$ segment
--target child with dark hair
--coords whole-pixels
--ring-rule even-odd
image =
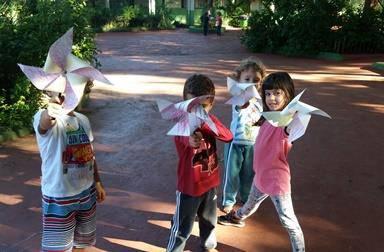
[[[291,240],[292,251],[305,251],[305,245],[303,233],[300,226],[293,209],[291,194],[290,173],[290,168],[288,162],[288,154],[293,144],[288,140],[288,136],[291,130],[291,125],[284,127],[276,127],[272,125],[267,121],[263,119],[254,148],[254,155],[253,164],[255,175],[251,191],[247,201],[243,206],[236,211],[233,211],[224,216],[219,217],[218,224],[240,227],[244,226],[244,220],[256,212],[261,203],[267,198],[270,197],[275,207],[282,225],[287,231]],[[264,107],[264,111],[280,111],[284,109],[294,97],[295,90],[293,81],[287,72],[276,72],[267,76],[264,80],[262,86],[262,98]]]
[[[176,136],[174,140],[179,158],[177,173],[176,211],[172,221],[171,233],[168,242],[167,251],[183,251],[187,240],[191,233],[196,216],[198,217],[201,243],[201,247],[206,250],[214,249],[217,244],[215,233],[215,228],[217,221],[216,209],[217,205],[217,201],[216,188],[220,182],[219,172],[216,143],[216,139],[226,142],[232,141],[232,134],[215,116],[209,114],[217,129],[217,135],[204,123],[190,137],[182,136]],[[212,109],[214,101],[215,88],[213,83],[207,76],[196,74],[187,79],[184,86],[183,96],[184,100],[191,99],[195,97],[207,95],[211,96],[200,102],[207,113]]]

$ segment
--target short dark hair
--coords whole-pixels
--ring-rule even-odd
[[[275,72],[270,74],[263,80],[262,85],[262,98],[265,112],[269,110],[267,106],[266,107],[265,96],[265,92],[266,90],[279,89],[283,90],[284,93],[287,98],[285,106],[294,98],[295,94],[294,84],[292,79],[288,73],[286,72]]]
[[[204,75],[200,74],[194,74],[187,79],[184,85],[183,95],[183,99],[187,101],[187,94],[190,94],[196,97],[204,95],[215,95],[215,88],[213,83],[211,79]]]

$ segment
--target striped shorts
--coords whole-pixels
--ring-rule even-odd
[[[94,186],[92,186],[77,195],[69,197],[62,197],[58,198],[54,197],[50,197],[43,195],[42,202],[43,218],[42,251],[71,251],[73,247],[79,248],[83,248],[94,245],[96,241],[96,213],[96,190]]]

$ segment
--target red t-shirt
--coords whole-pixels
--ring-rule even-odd
[[[216,20],[215,25],[217,26],[221,26],[222,24],[222,20],[221,16],[216,16]]]
[[[203,136],[203,141],[199,148],[192,148],[189,144],[189,137],[183,136],[176,136],[174,140],[179,158],[177,174],[178,178],[177,183],[177,190],[185,194],[192,196],[199,196],[210,190],[211,188],[216,187],[220,184],[220,180],[216,144],[216,138],[225,142],[229,142],[233,139],[231,131],[224,126],[215,116],[209,115],[216,126],[218,131],[218,135],[211,131],[208,125],[204,124],[199,130]]]

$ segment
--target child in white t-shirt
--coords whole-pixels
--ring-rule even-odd
[[[59,114],[54,112],[58,105],[62,104],[65,98],[61,96],[52,96],[47,109],[41,110],[35,114],[33,124],[42,162],[42,179],[41,183],[42,193],[43,228],[42,241],[42,251],[65,251],[73,249],[82,249],[95,244],[96,240],[95,232],[96,228],[96,201],[101,202],[105,199],[106,195],[100,179],[96,163],[92,144],[93,136],[88,118],[84,115],[73,111],[67,114]]]

